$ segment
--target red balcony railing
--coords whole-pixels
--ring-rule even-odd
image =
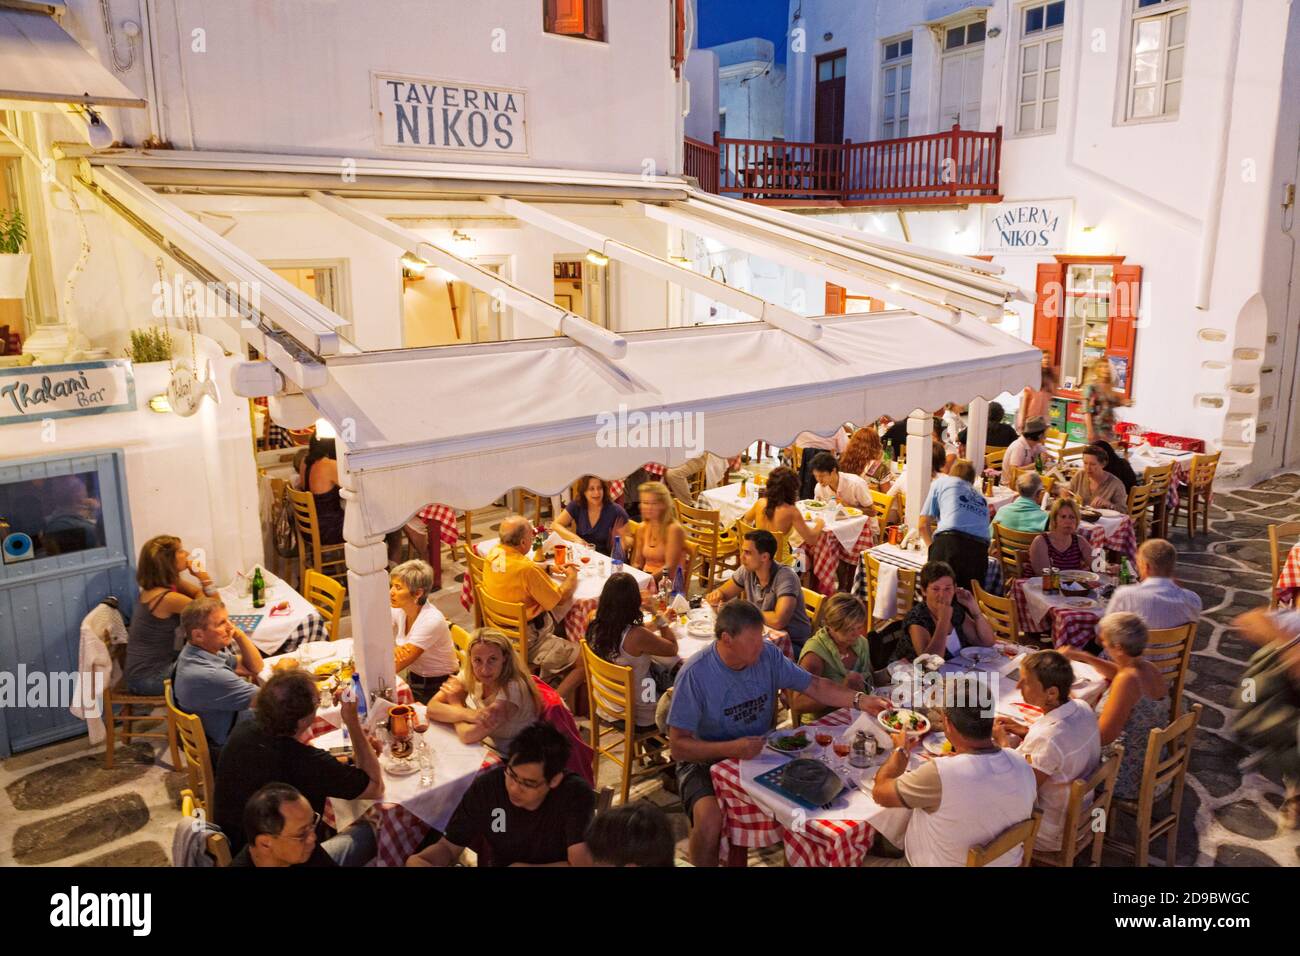
[[[992,132],[966,131],[956,126],[945,132],[876,142],[833,144],[716,138],[716,166],[709,166],[712,147],[688,138],[686,172],[697,177],[705,190],[765,203],[789,205],[822,205],[943,204],[997,201],[1000,197],[999,175],[1002,128]]]

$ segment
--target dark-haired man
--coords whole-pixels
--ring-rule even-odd
[[[324,813],[326,799],[336,797],[345,800],[381,798],[385,789],[377,755],[368,743],[354,701],[342,704],[342,719],[354,746],[355,767],[342,764],[327,752],[307,743],[318,702],[317,683],[304,672],[293,670],[272,675],[256,698],[254,719],[240,723],[226,743],[215,771],[213,819],[229,837],[234,852],[244,847],[243,813],[250,796],[270,782],[288,783],[301,792],[316,813]],[[322,845],[341,866],[361,865],[376,854],[375,834],[369,824],[360,820]]]
[[[564,769],[570,754],[569,740],[548,723],[539,721],[522,730],[514,741],[506,764],[481,772],[466,791],[447,826],[442,839],[407,860],[407,866],[452,866],[467,846],[476,850],[480,866],[554,866],[585,865],[590,862],[583,842],[595,807],[595,794],[581,777]]]
[[[593,865],[612,867],[674,867],[675,843],[672,826],[666,812],[644,800],[607,810],[595,817],[587,831],[585,844]]]
[[[841,473],[835,456],[827,452],[818,452],[812,461],[812,468],[816,481],[814,496],[816,500],[827,502],[837,499],[843,504],[860,508],[870,514],[873,509],[873,502],[867,481],[859,475]]]
[[[676,765],[678,793],[691,821],[690,858],[695,866],[714,866],[718,861],[722,819],[711,778],[711,765],[723,759],[752,759],[758,755],[773,724],[780,691],[792,690],[808,695],[822,706],[878,713],[888,707],[888,701],[811,674],[782,655],[775,645],[763,638],[764,615],[753,603],[735,599],[722,606],[715,621],[716,641],[687,660],[676,679],[668,721],[670,742]]]
[[[249,842],[231,860],[231,867],[279,868],[284,867],[333,867],[338,866],[317,841],[316,828],[320,817],[297,789],[285,783],[271,783],[258,790],[249,800],[243,813],[244,830]]]
[[[797,573],[791,568],[776,562],[778,543],[772,532],[760,529],[746,534],[739,554],[741,566],[732,577],[706,596],[706,601],[716,608],[726,601],[740,597],[759,608],[768,627],[787,632],[797,660],[800,651],[811,634],[811,621],[806,609],[801,582]]]
[[[1002,405],[997,402],[990,402],[988,406],[988,415],[986,431],[986,449],[1001,448],[1008,448],[1018,437],[1016,430],[1004,421],[1005,411]],[[963,428],[958,433],[957,440],[959,447],[958,456],[965,459],[968,433],[968,428]]]

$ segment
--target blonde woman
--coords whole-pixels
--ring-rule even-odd
[[[824,677],[855,691],[872,692],[872,670],[869,645],[865,637],[869,622],[866,606],[859,598],[847,593],[837,593],[828,600],[823,613],[823,626],[804,644],[799,657],[800,667],[817,677]],[[806,694],[794,692],[792,705],[809,718],[824,709]]]
[[[519,733],[537,720],[542,710],[541,699],[530,677],[521,668],[510,641],[498,631],[483,628],[476,631],[466,651],[467,665],[459,676],[448,678],[428,704],[427,715],[430,720],[453,725],[462,743],[485,742],[498,752],[507,753]]]
[[[1103,357],[1091,363],[1085,374],[1082,396],[1088,444],[1103,441],[1114,443],[1116,439],[1115,428],[1115,408],[1130,404],[1113,386],[1113,373],[1109,359]]]
[[[1033,540],[1029,550],[1029,559],[1035,572],[1043,568],[1053,567],[1062,570],[1088,570],[1091,565],[1091,543],[1077,531],[1080,523],[1079,507],[1072,499],[1060,498],[1054,503],[1049,512],[1047,529]]]
[[[667,486],[663,482],[653,481],[640,484],[639,493],[641,524],[628,544],[631,557],[630,564],[652,576],[675,575],[677,567],[686,567],[688,557],[686,531],[676,520],[673,499]]]

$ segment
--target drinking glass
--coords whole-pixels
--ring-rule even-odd
[[[821,762],[829,767],[827,757],[827,748],[832,744],[834,737],[828,728],[817,727],[814,732],[815,736],[815,740],[821,749]]]
[[[435,782],[436,761],[433,749],[429,747],[423,736],[419,735],[415,740],[415,755],[420,771],[420,777],[419,782],[422,787],[432,787]]]
[[[835,754],[839,759],[839,764],[838,769],[840,773],[847,773],[848,768],[847,761],[852,749],[852,742],[846,735],[835,738],[833,742],[833,749]]]

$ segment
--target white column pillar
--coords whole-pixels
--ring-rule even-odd
[[[931,471],[933,432],[933,415],[929,412],[917,409],[909,415],[908,422],[906,484],[904,488],[906,510],[905,523],[909,530],[916,531],[920,514],[931,483]]]
[[[364,534],[360,497],[345,486],[340,493],[346,501],[344,530],[351,626],[355,659],[364,689],[369,693],[382,687],[395,688],[394,643],[389,596],[388,554],[384,534],[368,535]],[[341,468],[340,480],[348,481]]]
[[[981,486],[987,435],[989,402],[982,398],[974,398],[968,406],[966,457],[975,465],[977,478],[975,484],[977,488]]]

